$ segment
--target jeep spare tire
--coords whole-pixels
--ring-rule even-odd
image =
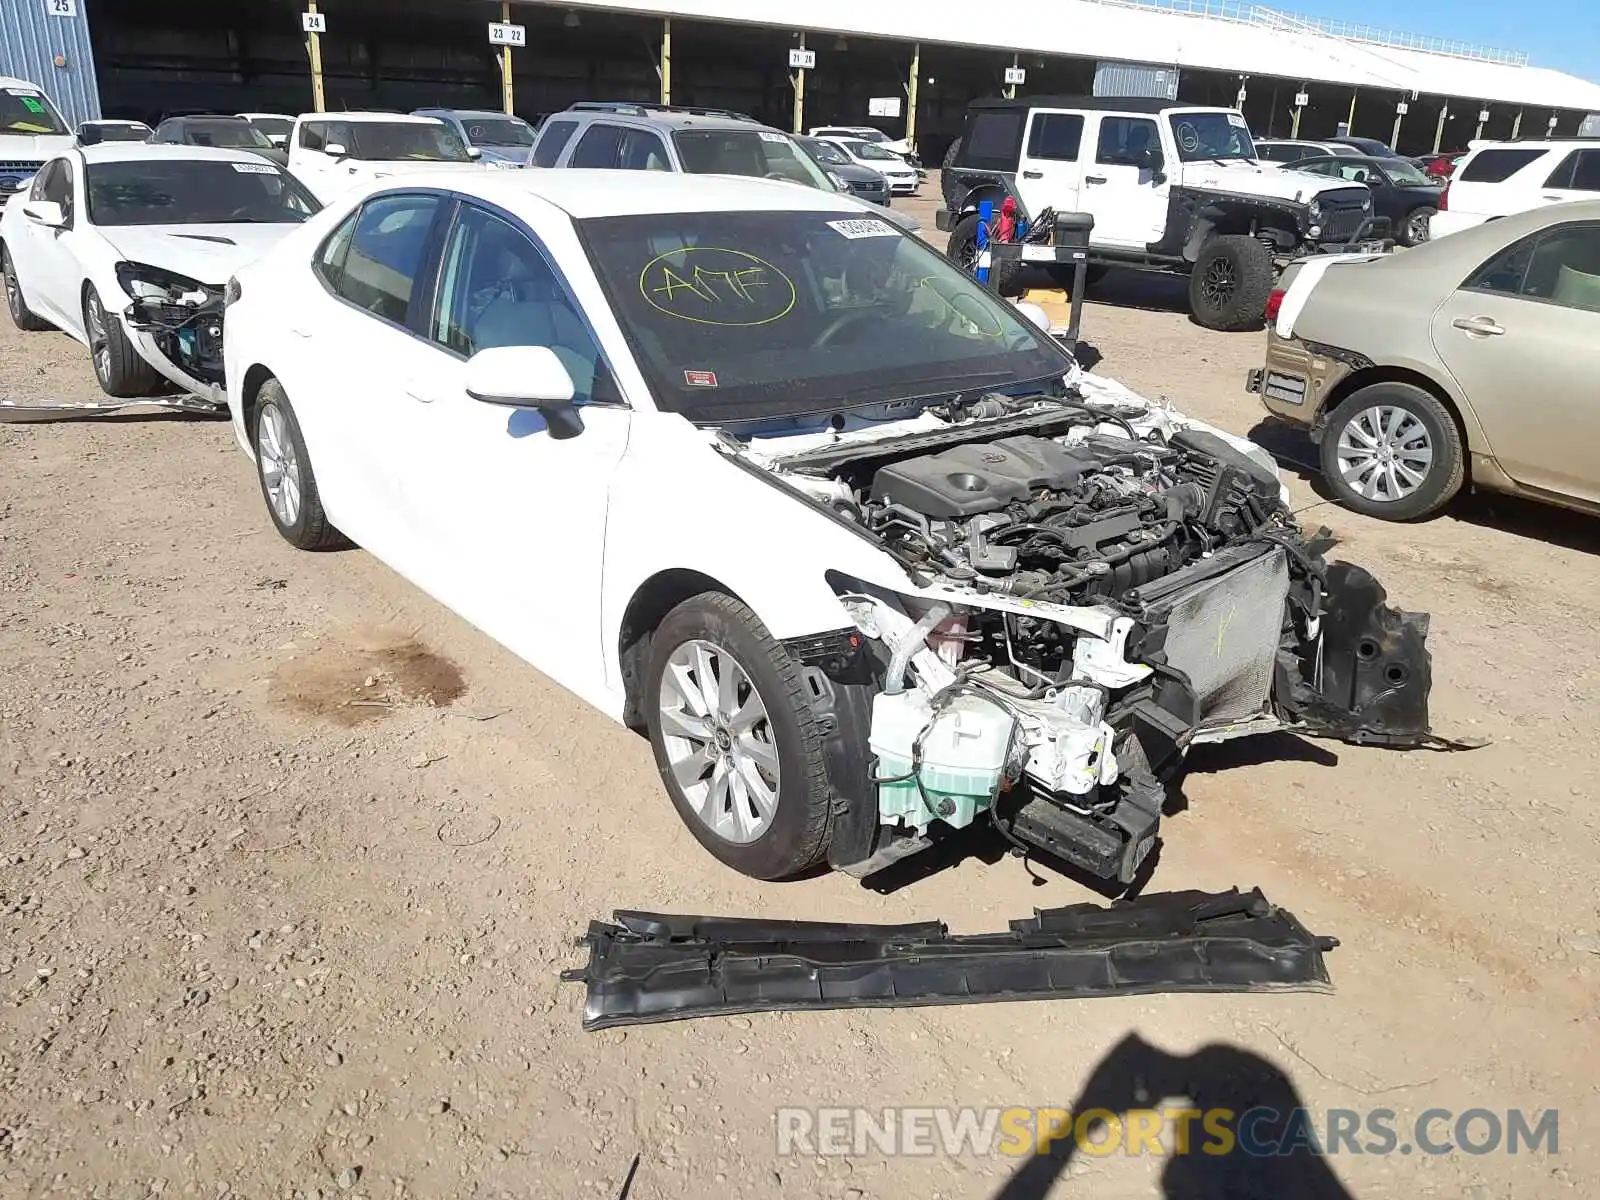
[[[1189,291],[1190,311],[1197,323],[1207,328],[1223,331],[1237,331],[1259,328],[1276,274],[1271,254],[1260,242],[1246,235],[1222,235],[1203,244],[1190,276]]]

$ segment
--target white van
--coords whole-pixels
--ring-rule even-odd
[[[43,90],[37,85],[22,79],[0,76],[0,200],[27,187],[43,163],[75,145],[73,133]]]

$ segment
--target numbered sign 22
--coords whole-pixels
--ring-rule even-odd
[[[45,0],[45,11],[47,15],[60,18],[75,18],[78,14],[78,0]]]
[[[497,23],[489,23],[488,28],[490,44],[514,47],[526,47],[526,27],[519,24]]]

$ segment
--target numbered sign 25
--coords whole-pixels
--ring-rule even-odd
[[[45,0],[44,7],[47,15],[60,18],[75,18],[78,14],[78,0]]]

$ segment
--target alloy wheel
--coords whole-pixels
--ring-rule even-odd
[[[23,309],[22,297],[20,289],[20,283],[17,278],[8,251],[0,261],[0,268],[3,268],[4,284],[9,312],[14,319],[20,322]]]
[[[1219,311],[1225,307],[1232,297],[1238,282],[1236,273],[1233,266],[1228,260],[1219,258],[1211,262],[1206,269],[1201,282],[1201,294],[1208,307]]]
[[[1361,411],[1346,423],[1338,438],[1336,456],[1339,472],[1345,484],[1356,494],[1373,501],[1398,501],[1410,496],[1426,481],[1434,460],[1434,450],[1428,429],[1414,413],[1396,406],[1378,405]]]
[[[286,528],[293,527],[299,518],[302,506],[301,469],[284,414],[277,405],[269,403],[261,408],[257,429],[257,453],[263,482],[269,502],[280,524]]]
[[[713,642],[697,639],[680,644],[669,657],[661,679],[658,712],[662,742],[672,774],[696,818],[720,839],[741,844],[757,841],[770,827],[777,812],[780,782],[778,753],[768,711],[750,676],[730,652]]]
[[[85,307],[86,331],[97,376],[103,385],[111,378],[111,350],[106,315],[96,295],[91,292]]]
[[[1408,222],[1407,237],[1408,243],[1414,246],[1428,241],[1430,234],[1430,219],[1427,213],[1418,212],[1412,214]]]

